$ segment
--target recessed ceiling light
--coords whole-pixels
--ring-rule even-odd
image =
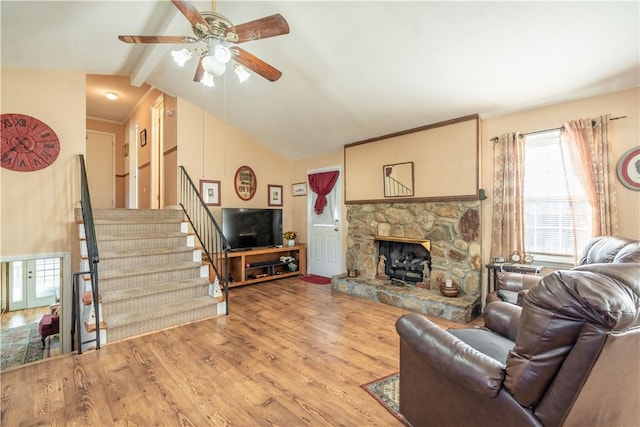
[[[116,100],[118,99],[118,95],[116,93],[112,92],[107,92],[106,94],[105,92],[105,97],[110,100]]]

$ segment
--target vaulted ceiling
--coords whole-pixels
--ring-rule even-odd
[[[179,69],[171,59],[170,52],[176,45],[129,45],[118,40],[118,34],[167,35],[193,35],[190,24],[170,1],[1,1],[1,67],[80,69],[94,76],[88,77],[87,100],[88,115],[123,122],[135,103],[119,108],[98,96],[110,83],[130,101],[146,91],[143,83],[193,103],[291,159],[314,156],[340,148],[345,144],[475,113],[485,118],[529,108],[640,86],[640,2],[485,2],[283,1],[244,1],[192,2],[199,11],[215,10],[237,25],[278,12],[289,22],[290,34],[244,43],[242,47],[283,72],[282,78],[273,83],[255,75],[242,85],[229,71],[211,89],[193,81],[196,60]]]

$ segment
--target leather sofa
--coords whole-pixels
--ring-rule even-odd
[[[578,260],[578,265],[583,265],[599,263],[640,262],[640,247],[637,240],[633,240],[619,237],[606,236],[602,236],[593,239],[583,248]],[[522,291],[526,292],[543,277],[532,275],[501,271],[496,275],[495,291],[489,293],[486,298],[487,304],[494,301],[505,301],[520,305],[523,296]]]
[[[627,262],[618,262],[617,255],[608,263],[585,264],[571,270],[557,271],[544,277],[525,294],[522,307],[501,301],[488,303],[484,315],[484,327],[445,331],[418,313],[407,314],[397,320],[396,329],[400,337],[400,411],[414,427],[427,426],[640,426],[640,288],[640,264],[623,254]],[[637,254],[637,249],[632,248],[628,253]]]

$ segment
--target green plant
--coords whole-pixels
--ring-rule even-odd
[[[285,240],[294,240],[297,236],[297,232],[293,231],[287,231],[283,233],[283,236]]]

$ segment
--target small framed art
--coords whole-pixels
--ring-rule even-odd
[[[413,162],[407,162],[403,163],[393,164],[383,166],[384,197],[405,197],[414,195],[413,166]]]
[[[296,183],[292,184],[292,195],[295,196],[303,196],[307,194],[307,184],[304,182],[300,183]]]
[[[283,193],[282,195],[283,186],[279,185],[268,185],[268,206],[279,207],[283,206]]]
[[[200,191],[202,199],[207,206],[220,206],[221,204],[220,181],[210,180],[200,180]]]
[[[140,131],[140,146],[143,147],[147,144],[147,133],[146,129],[144,129]]]

